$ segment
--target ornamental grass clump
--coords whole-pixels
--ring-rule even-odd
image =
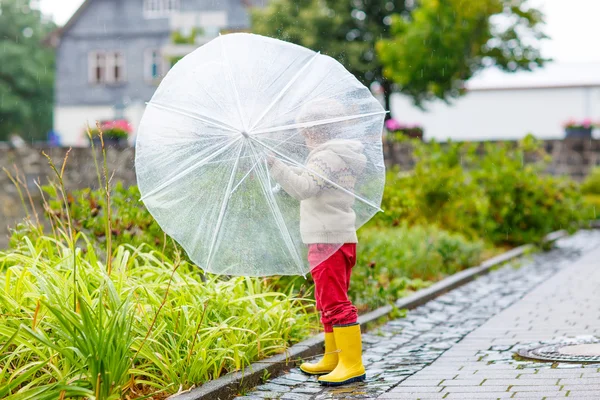
[[[71,248],[52,236],[42,236],[34,243],[27,240],[20,250],[0,253],[0,369],[0,399],[94,397],[98,399],[116,399],[154,393],[169,394],[198,385],[229,372],[243,369],[255,360],[284,351],[289,345],[309,335],[315,325],[310,302],[295,296],[291,288],[286,292],[274,292],[271,286],[259,279],[244,278],[220,279],[214,276],[203,282],[196,268],[184,261],[171,260],[159,252],[146,247],[118,246],[113,253],[111,276],[86,236],[80,235],[75,255],[78,267],[75,287]],[[74,295],[77,299],[77,309],[73,309]]]
[[[316,323],[312,302],[296,294],[293,284],[276,291],[270,280],[253,278],[206,276],[182,257],[177,246],[171,244],[169,254],[150,245],[112,244],[111,187],[102,135],[100,136],[104,163],[96,163],[106,211],[98,229],[104,228],[106,240],[101,241],[78,228],[72,215],[72,203],[65,189],[63,178],[68,152],[61,167],[48,158],[58,182],[50,186],[56,202],[50,207],[44,191],[40,188],[51,233],[47,234],[41,224],[25,221],[11,239],[11,248],[0,253],[0,398],[13,400],[82,398],[113,399],[148,397],[159,398],[199,385],[229,372],[243,370],[254,361],[282,352],[314,331]],[[17,171],[15,182],[22,182]]]

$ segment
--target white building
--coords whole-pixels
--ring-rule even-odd
[[[444,141],[448,139],[459,140],[477,140],[514,139],[521,138],[528,133],[532,133],[539,138],[547,139],[564,137],[563,123],[572,118],[578,120],[589,118],[600,123],[600,64],[551,64],[534,72],[504,73],[498,70],[486,70],[466,84],[469,92],[449,105],[441,101],[426,104],[426,112],[414,106],[409,98],[394,94],[391,105],[392,116],[402,122],[421,124],[425,131],[425,140],[433,139]],[[596,129],[595,138],[600,133]]]

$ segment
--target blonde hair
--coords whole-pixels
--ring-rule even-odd
[[[304,104],[301,108],[296,119],[297,123],[314,122],[341,117],[347,115],[347,111],[343,104],[335,99],[331,98],[322,98],[312,100]],[[336,126],[331,124],[325,124],[312,127],[302,128],[302,134],[323,142],[333,139],[337,136]]]

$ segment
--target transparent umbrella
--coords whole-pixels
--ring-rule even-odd
[[[380,210],[385,177],[381,137],[385,111],[367,88],[334,59],[293,44],[252,34],[229,34],[221,36],[198,49],[177,63],[167,75],[148,104],[139,129],[136,145],[136,171],[143,202],[163,229],[183,247],[192,261],[208,273],[249,276],[304,275],[348,240],[348,230],[358,229]],[[308,245],[317,243],[320,251],[313,252],[311,262],[307,261]]]

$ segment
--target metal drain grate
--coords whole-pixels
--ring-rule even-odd
[[[559,342],[555,342],[543,344],[539,344],[533,347],[522,349],[518,351],[518,355],[526,358],[538,360],[560,362],[583,363],[600,363],[600,338],[588,338],[565,339]]]

